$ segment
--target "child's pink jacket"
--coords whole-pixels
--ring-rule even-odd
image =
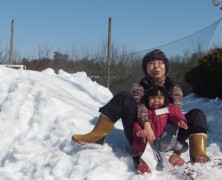
[[[182,120],[184,120],[187,124],[187,121],[181,110],[174,105],[170,103],[169,103],[167,107],[169,111],[169,113],[164,114],[160,115],[156,115],[155,112],[156,109],[150,109],[148,110],[148,114],[151,126],[153,131],[156,138],[160,137],[164,131],[166,124],[170,122],[176,125],[177,126],[179,121]],[[135,122],[134,125],[133,132],[134,140],[133,145],[133,149],[137,151],[144,151],[145,149],[146,143],[143,142],[143,138],[136,136],[136,132],[142,129],[142,128],[138,122]]]

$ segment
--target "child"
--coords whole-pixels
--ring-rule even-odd
[[[186,118],[185,118],[180,109],[175,106],[169,102],[169,98],[167,92],[163,86],[152,86],[145,95],[144,99],[148,108],[148,114],[150,122],[146,122],[148,126],[146,130],[137,122],[134,123],[134,127],[133,131],[134,139],[133,145],[134,155],[134,160],[137,160],[138,166],[137,171],[138,173],[142,174],[146,172],[150,173],[151,171],[148,165],[143,161],[139,158],[145,150],[147,140],[151,145],[154,145],[159,151],[164,152],[173,151],[178,153],[185,152],[188,148],[188,143],[182,143],[177,140],[178,127],[185,129],[188,129]]]

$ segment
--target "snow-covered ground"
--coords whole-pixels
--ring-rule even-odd
[[[151,174],[136,175],[132,159],[125,151],[126,139],[124,135],[121,121],[116,122],[115,127],[107,138],[105,145],[79,145],[72,142],[71,137],[74,134],[82,134],[90,131],[94,126],[99,115],[98,109],[112,98],[111,92],[106,88],[94,82],[83,72],[73,74],[69,74],[61,70],[56,75],[52,69],[47,69],[41,72],[18,70],[2,67],[0,67],[0,158],[0,180],[92,180],[98,180],[103,179],[110,180],[139,180],[146,179],[155,180],[164,179],[168,180],[185,179],[187,177],[179,175],[180,169],[175,173],[168,169],[162,172],[155,172]],[[209,130],[207,152],[213,159],[222,158],[222,101],[219,99],[211,99],[199,98],[192,94],[184,98],[184,104],[183,109],[185,112],[194,108],[200,108],[206,113],[209,126]],[[222,179],[222,170],[218,168],[212,168],[211,164],[208,163],[202,167],[202,175],[199,179],[205,179],[218,180]],[[181,155],[187,160],[189,160],[188,152]]]

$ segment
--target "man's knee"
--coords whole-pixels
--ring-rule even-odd
[[[206,116],[203,111],[202,111],[199,109],[194,109],[192,110],[185,115],[186,119],[187,119],[189,128],[190,134],[195,133],[203,133],[207,134],[207,123]]]

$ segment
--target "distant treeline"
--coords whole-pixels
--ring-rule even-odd
[[[183,56],[176,56],[170,58],[170,67],[168,75],[172,78],[173,81],[181,86],[185,95],[195,92],[197,94],[203,96],[207,96],[211,98],[215,97],[220,97],[213,89],[214,95],[207,93],[203,93],[204,89],[203,87],[207,85],[218,89],[218,85],[214,87],[211,83],[207,84],[203,82],[209,81],[212,82],[212,79],[217,79],[217,83],[222,84],[222,78],[218,78],[214,77],[219,73],[221,69],[218,70],[219,64],[222,63],[221,48],[215,48],[208,52],[204,52],[200,51],[193,53],[186,52]],[[24,58],[19,62],[14,63],[19,64],[25,65],[27,70],[41,71],[47,68],[51,68],[57,73],[61,69],[69,73],[74,73],[83,71],[87,73],[88,77],[95,81],[103,86],[106,86],[107,80],[107,63],[106,52],[101,53],[97,53],[97,56],[91,56],[78,59],[71,59],[69,55],[64,53],[59,52],[55,51],[52,59],[50,57],[44,56],[38,59],[28,59]],[[114,94],[120,91],[130,91],[133,83],[139,81],[143,76],[141,69],[141,63],[142,57],[135,53],[124,48],[122,51],[116,50],[111,52],[110,67],[109,90]],[[205,76],[200,73],[201,72],[193,72],[201,69],[196,68],[201,64],[203,64],[202,60],[212,62],[211,58],[215,59],[218,56],[216,55],[209,56],[213,52],[219,53],[218,57],[219,59],[217,63],[218,67],[214,67],[209,65],[211,69],[205,67],[204,71],[211,71],[208,73],[204,72]],[[213,74],[214,68],[217,68],[217,73]],[[222,87],[220,87],[220,92],[222,92]],[[196,84],[201,84],[199,90],[199,86]],[[207,77],[206,74],[210,74]],[[204,85],[200,83],[204,83]]]

